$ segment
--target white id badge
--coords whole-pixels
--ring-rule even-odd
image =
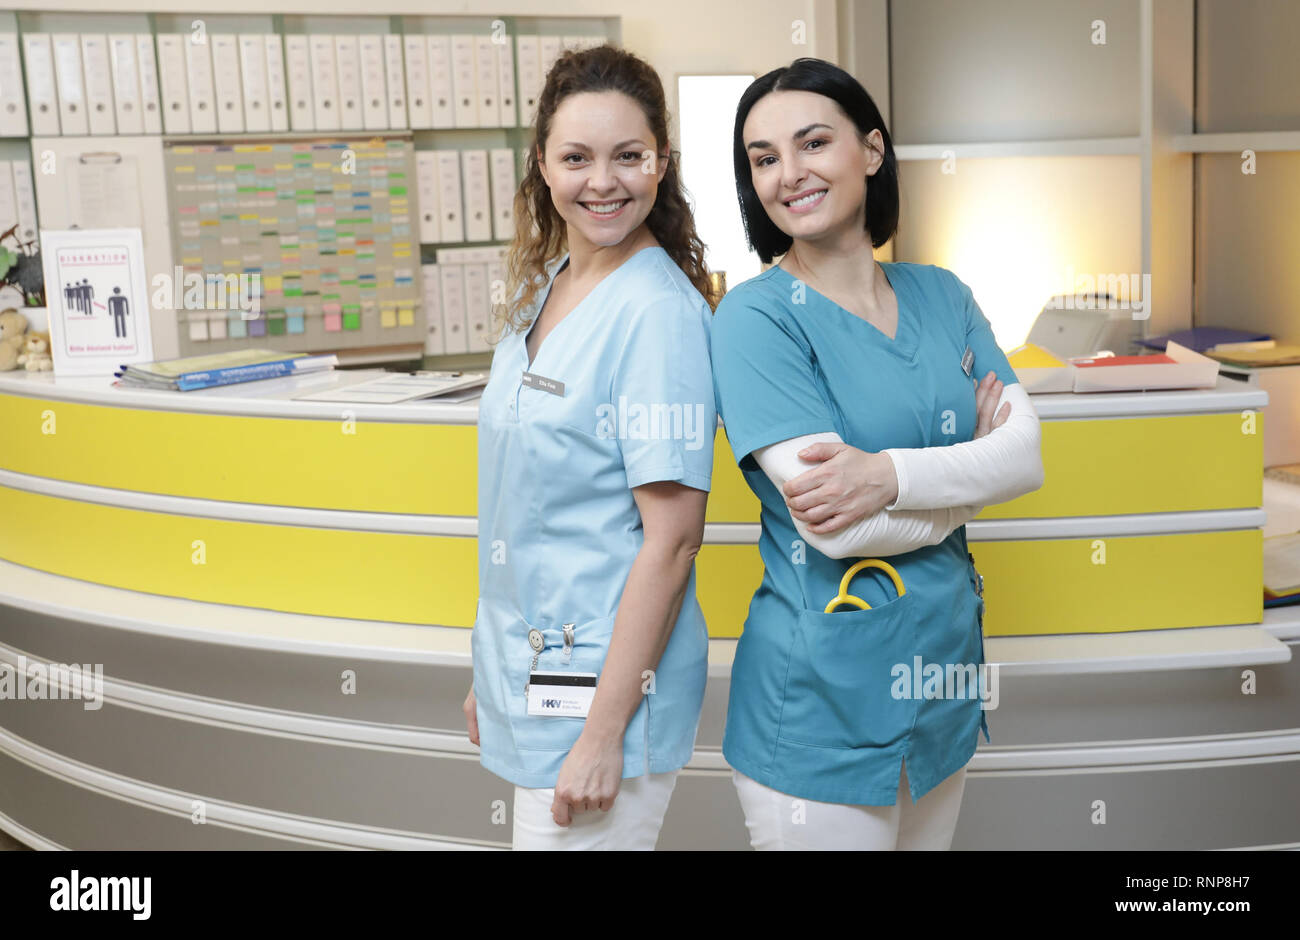
[[[527,712],[528,716],[551,717],[587,717],[596,688],[598,675],[594,673],[567,672],[530,672],[527,699]]]

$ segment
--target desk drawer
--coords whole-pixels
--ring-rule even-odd
[[[1045,482],[1039,490],[1009,502],[987,507],[978,518],[1037,518],[1169,512],[1258,507],[1262,502],[1263,414],[1222,413],[1154,417],[1041,421]]]
[[[970,550],[985,581],[985,633],[989,636],[1116,632],[1259,622],[1262,615],[1262,531],[1255,529],[1139,536],[970,542]]]

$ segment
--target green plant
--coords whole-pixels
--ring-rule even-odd
[[[0,287],[10,285],[22,292],[27,306],[40,307],[45,306],[45,295],[42,262],[38,241],[34,239],[28,242],[21,241],[17,234],[18,225],[14,226],[0,235]],[[13,249],[4,244],[7,239],[13,243]]]

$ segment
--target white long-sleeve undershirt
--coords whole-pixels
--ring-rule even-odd
[[[1004,388],[994,414],[1010,401],[1011,410],[1005,423],[978,440],[940,447],[884,450],[894,464],[899,483],[899,497],[894,504],[834,532],[821,534],[809,531],[807,524],[791,515],[797,531],[806,543],[831,558],[897,555],[940,542],[979,513],[989,503],[1002,502],[1038,488],[1042,482],[1038,418],[1022,386],[1014,384]],[[806,434],[754,450],[753,457],[781,495],[784,483],[815,467],[819,463],[798,458],[798,451],[817,442],[843,443],[837,432]],[[971,498],[967,503],[932,501],[931,491],[941,500],[951,500],[956,492]],[[940,460],[931,456],[940,452],[949,452]],[[906,496],[907,505],[899,506]]]
[[[1011,410],[1005,423],[980,439],[945,446],[921,448],[891,448],[884,451],[894,461],[898,482],[898,497],[886,509],[934,509],[975,504],[986,505],[1005,502],[1040,488],[1045,480],[1041,452],[1041,431],[1038,416],[1023,386],[1018,383],[1004,386],[997,408],[1010,401]]]

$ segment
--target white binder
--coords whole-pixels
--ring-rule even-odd
[[[384,38],[384,50],[385,60],[389,127],[396,129],[408,128],[405,85],[405,70],[402,52],[402,37],[397,34],[386,34]]]
[[[430,84],[430,118],[432,127],[438,129],[455,127],[454,98],[452,71],[451,37],[447,35],[428,35],[427,40],[428,64]]]
[[[184,49],[185,37],[180,34],[161,34],[157,35],[157,47],[164,129],[169,134],[188,134],[191,129],[187,68]]]
[[[358,38],[356,34],[339,34],[334,36],[337,74],[338,78],[338,110],[341,129],[361,129],[364,125],[364,115],[361,97],[361,83]]]
[[[492,149],[489,154],[491,199],[493,210],[493,237],[500,242],[512,239],[514,234],[513,209],[513,202],[516,190],[516,159],[514,150],[507,148]]]
[[[406,73],[406,97],[409,116],[409,126],[413,129],[430,129],[429,82],[425,37],[418,34],[408,34],[403,37]]]
[[[424,306],[426,329],[426,337],[424,351],[425,355],[441,355],[445,353],[444,333],[441,300],[441,285],[438,264],[423,264],[422,269],[422,299]]]
[[[151,135],[161,134],[163,129],[163,107],[159,89],[158,69],[153,37],[152,34],[135,34],[136,57],[140,87],[140,99],[144,134]]]
[[[13,225],[18,224],[18,216],[14,185],[14,180],[10,161],[0,160],[0,232],[6,231]]]
[[[194,33],[180,36],[185,53],[187,82],[189,92],[191,129],[193,133],[216,133],[217,123],[212,69],[211,48],[209,42],[196,42]]]
[[[82,68],[79,36],[75,34],[54,34],[52,38],[55,73],[57,84],[61,133],[66,136],[85,135],[89,133]]]
[[[476,73],[479,125],[485,127],[497,127],[502,126],[499,98],[499,68],[497,60],[496,44],[491,36],[475,36]]]
[[[542,78],[542,86],[544,86],[546,78],[562,50],[562,37],[555,35],[544,35],[539,37],[541,74]]]
[[[449,354],[469,352],[466,325],[465,287],[462,264],[444,264],[438,263],[438,270],[441,293],[441,303],[444,327],[444,350]]]
[[[440,243],[459,243],[465,240],[462,210],[462,195],[459,150],[436,150],[436,168],[439,209],[440,213]]]
[[[505,304],[505,287],[506,267],[504,261],[506,249],[503,245],[498,248],[499,257],[487,264],[487,275],[489,298],[489,317],[491,318],[492,309],[498,304]]]
[[[492,348],[488,342],[491,323],[491,310],[487,272],[487,265],[483,263],[470,263],[464,265],[467,346],[471,352],[488,351]]]
[[[500,127],[516,127],[519,121],[514,63],[514,48],[509,36],[504,36],[504,42],[495,44],[497,60]]]
[[[18,37],[16,33],[0,33],[0,136],[27,136],[28,132],[26,103],[23,96],[24,85],[21,70]]]
[[[144,132],[143,117],[140,93],[139,71],[137,65],[137,46],[135,34],[113,34],[108,36],[116,126],[118,135],[138,135]]]
[[[157,54],[153,49],[153,35],[148,33],[135,33],[135,67],[140,79],[140,119],[143,123],[145,134],[162,134],[162,97],[159,93],[159,64],[157,64]]]
[[[313,108],[315,130],[337,130],[341,128],[338,104],[338,80],[334,38],[332,35],[310,35],[308,39],[310,52],[314,110]]]
[[[519,35],[516,39],[516,45],[518,68],[519,102],[519,125],[525,127],[532,126],[536,114],[538,99],[542,89],[544,76],[541,69],[540,37]]]
[[[476,85],[476,74],[475,37],[463,33],[451,36],[452,58],[452,78],[454,98],[454,118],[456,127],[479,127],[478,100]]]
[[[277,34],[263,34],[265,56],[267,95],[270,126],[273,133],[289,130],[289,107],[286,89],[286,69],[281,37]]]
[[[251,133],[271,131],[271,117],[268,94],[266,60],[266,45],[264,33],[245,33],[238,36],[238,51],[243,94],[245,129]]]
[[[25,160],[14,160],[12,164],[13,183],[17,216],[16,220],[19,226],[18,235],[22,241],[27,242],[37,239],[39,235],[39,224],[37,214],[31,165]]]
[[[59,110],[52,45],[49,33],[30,33],[23,36],[24,55],[32,132],[33,136],[56,136],[60,134]]]
[[[104,34],[81,34],[83,75],[85,79],[86,107],[89,130],[92,135],[114,135],[117,131],[112,86],[113,81],[107,40]]]
[[[244,107],[242,89],[239,46],[235,34],[224,33],[208,35],[212,51],[214,95],[217,111],[218,129],[220,133],[240,133],[244,131]]]
[[[363,112],[363,125],[365,129],[385,129],[389,128],[384,49],[384,36],[377,34],[363,34],[358,37],[360,63],[361,89]]]
[[[291,126],[294,131],[315,130],[314,98],[308,38],[305,34],[285,35],[286,69]]]
[[[492,215],[490,202],[487,157],[486,151],[479,149],[461,151],[462,171],[462,186],[464,197],[465,240],[472,242],[488,241],[492,239]]]
[[[438,196],[437,159],[434,151],[426,150],[415,150],[417,179],[417,196],[419,215],[419,242],[426,244],[431,244],[441,242],[441,222]]]

